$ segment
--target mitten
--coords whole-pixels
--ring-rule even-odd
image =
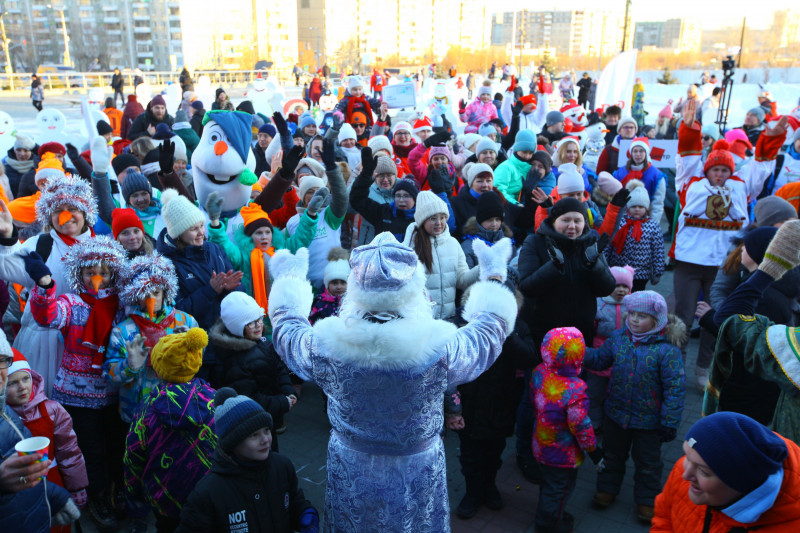
[[[627,188],[622,188],[616,193],[615,193],[610,202],[612,205],[617,206],[621,208],[626,206],[628,201],[630,197],[630,192]]]
[[[101,136],[98,136],[92,141],[91,146],[90,157],[94,173],[98,176],[102,176],[106,174],[111,162],[111,156],[108,145],[105,138]]]
[[[72,499],[67,499],[67,503],[57,512],[53,515],[51,523],[52,526],[60,526],[70,524],[76,521],[80,516],[80,511]]]
[[[447,165],[442,165],[437,169],[433,169],[429,172],[428,181],[432,192],[439,194],[447,191],[447,187],[446,183],[449,179],[449,174]]]
[[[371,147],[364,147],[361,152],[362,174],[370,177],[371,179],[374,174],[374,172],[377,167],[377,160],[373,157],[373,153]]]
[[[512,107],[512,116],[517,116],[521,113],[523,106],[522,102],[519,99]]]
[[[797,255],[800,248],[800,220],[793,220],[784,223],[779,229],[771,241],[758,268],[775,280],[779,279],[789,270],[800,264],[800,256]]]
[[[547,238],[547,251],[551,261],[560,271],[564,265],[564,258],[563,254],[560,249],[556,247],[552,239]]]
[[[275,253],[270,261],[269,268],[270,274],[275,281],[282,278],[291,277],[305,279],[308,269],[308,248],[301,248],[294,254],[286,250],[280,250]]]
[[[317,511],[312,506],[304,511],[300,518],[300,533],[318,533],[319,529],[319,516]]]
[[[289,151],[284,151],[284,152],[279,173],[284,179],[291,180],[294,178],[294,172],[300,161],[305,155],[304,148],[300,146],[295,146]]]
[[[467,104],[464,99],[460,99],[459,102],[459,112],[460,114],[464,114],[466,110]]]
[[[429,148],[435,146],[443,145],[450,140],[451,136],[449,132],[443,131],[442,132],[436,133],[427,138],[423,143],[425,147]],[[362,152],[362,160],[363,158],[363,150]]]
[[[328,171],[336,169],[336,161],[335,146],[332,140],[324,137],[323,142],[323,146],[322,159],[326,169]]]
[[[222,211],[222,207],[224,199],[217,190],[209,194],[204,206],[210,220],[215,221],[219,221]]]
[[[74,161],[80,156],[78,150],[74,145],[70,143],[66,143],[65,148],[66,146],[66,153],[70,160]]]
[[[141,334],[137,334],[131,341],[125,343],[127,354],[128,367],[134,372],[138,372],[145,364],[149,350],[145,346],[144,338]]]
[[[661,426],[659,430],[660,440],[663,444],[664,443],[670,442],[676,438],[677,431],[676,428]]]
[[[334,131],[339,131],[341,127],[344,122],[344,114],[340,111],[335,111],[332,116],[332,126],[331,126]]]
[[[542,175],[540,171],[536,167],[531,166],[527,173],[525,181],[523,185],[523,189],[527,192],[526,196],[530,196],[530,192],[536,189],[539,185]]]
[[[306,209],[306,213],[312,218],[315,218],[319,212],[330,204],[331,200],[331,195],[328,189],[324,187],[321,187],[315,192]]]
[[[175,149],[175,143],[170,141],[169,139],[165,139],[158,148],[159,164],[160,170],[162,174],[168,174],[173,172],[174,157]]]
[[[84,508],[87,502],[87,498],[88,498],[86,490],[82,488],[82,490],[70,493],[70,496],[72,500],[79,509]]]
[[[22,256],[24,263],[25,270],[36,285],[43,277],[52,275],[51,271],[42,258],[37,252],[31,252],[28,254]]]
[[[473,240],[473,251],[477,258],[480,269],[479,279],[484,282],[490,278],[500,278],[500,281],[505,282],[507,273],[507,266],[512,254],[512,245],[510,239],[503,238],[490,247],[481,240],[477,239]]]

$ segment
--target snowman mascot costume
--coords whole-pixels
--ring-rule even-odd
[[[270,272],[275,278],[269,300],[269,313],[273,326],[273,342],[282,359],[303,379],[316,382],[328,397],[328,413],[332,427],[327,459],[326,532],[391,531],[440,533],[450,531],[445,455],[439,432],[443,426],[443,395],[447,387],[473,381],[497,360],[506,336],[513,330],[517,313],[515,298],[503,284],[512,243],[505,238],[490,248],[476,239],[481,281],[473,285],[462,316],[470,323],[459,329],[450,323],[432,318],[432,306],[425,290],[426,273],[415,252],[384,232],[368,245],[353,249],[348,287],[339,315],[321,320],[312,327],[307,320],[314,296],[306,277],[308,252],[303,248],[295,255],[279,250],[270,261]]]

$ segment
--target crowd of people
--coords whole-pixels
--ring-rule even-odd
[[[200,102],[183,76],[184,99],[175,110],[158,94],[143,108],[132,94],[119,114],[115,94],[105,102],[113,127],[101,120],[89,147],[36,142],[20,132],[3,162],[5,179],[0,180],[0,408],[0,523],[2,531],[65,531],[84,511],[100,531],[146,531],[151,513],[158,531],[449,531],[450,515],[442,438],[448,429],[457,433],[466,492],[454,512],[469,520],[484,506],[497,512],[505,506],[496,480],[508,438],[516,433],[515,460],[525,479],[541,486],[534,519],[538,533],[566,533],[575,527],[568,505],[586,455],[598,469],[593,505],[608,509],[620,495],[631,455],[637,517],[656,531],[789,531],[800,525],[800,420],[796,411],[800,373],[795,309],[800,292],[800,184],[800,125],[796,117],[779,116],[769,93],[762,93],[742,126],[720,134],[693,85],[675,108],[667,104],[653,124],[642,123],[616,106],[586,110],[588,126],[602,123],[601,144],[591,162],[587,140],[564,113],[590,104],[591,78],[557,83],[566,104],[536,121],[537,95],[555,90],[548,73],[541,71],[525,95],[513,70],[503,67],[507,91],[493,95],[491,81],[466,83],[476,96],[460,104],[458,121],[422,115],[399,120],[380,99],[381,70],[370,81],[351,75],[329,125],[304,112],[260,116],[247,99],[235,106],[221,86],[213,102]],[[279,437],[307,382],[321,387],[331,425],[325,502],[309,502],[300,486],[290,450],[279,450]],[[651,139],[677,139],[680,161],[674,174],[653,165]],[[703,415],[686,435],[679,434],[688,386],[704,392]],[[662,445],[678,438],[685,453],[662,486]],[[673,270],[674,315],[654,287],[668,268]],[[50,439],[46,453],[17,454],[14,447],[31,435]],[[686,350],[691,330],[701,334],[696,367],[687,381]],[[238,206],[231,183],[247,188]]]

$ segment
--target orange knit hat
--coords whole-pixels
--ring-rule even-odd
[[[704,174],[707,174],[709,170],[715,166],[724,166],[730,169],[732,175],[735,171],[735,165],[732,154],[729,150],[729,144],[723,139],[722,139],[715,142],[711,151],[708,156],[703,168]]]
[[[64,176],[65,173],[63,165],[60,160],[57,159],[55,154],[51,152],[44,153],[36,170],[35,175],[35,181],[37,182],[43,179],[51,179],[55,177],[59,177]]]
[[[244,231],[245,235],[250,236],[260,227],[273,227],[270,219],[267,213],[256,203],[252,203],[241,208],[240,213],[243,219],[244,225]]]
[[[12,216],[12,220],[25,224],[31,224],[35,222],[37,218],[36,213],[36,204],[41,196],[41,192],[37,191],[34,195],[21,197],[14,200],[8,204],[8,208]]]

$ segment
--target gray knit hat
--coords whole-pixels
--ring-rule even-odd
[[[397,175],[397,167],[395,163],[388,157],[382,155],[377,157],[376,166],[374,173],[374,175],[387,174]]]
[[[754,208],[754,212],[755,224],[759,227],[766,227],[798,217],[798,213],[793,206],[793,205],[783,198],[775,196],[768,196],[758,200]]]

